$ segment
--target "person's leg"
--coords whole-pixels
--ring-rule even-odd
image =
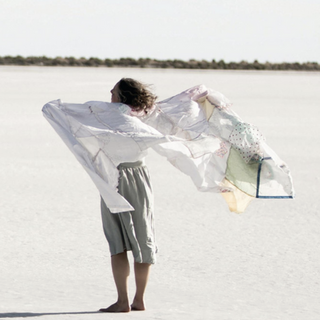
[[[127,284],[130,271],[129,262],[127,256],[127,252],[123,252],[112,256],[111,259],[113,275],[117,290],[118,294],[118,299],[116,303],[104,309],[100,309],[101,312],[129,312],[130,310],[128,294],[128,286]]]
[[[136,288],[136,293],[132,304],[131,307],[132,310],[145,310],[144,295],[148,280],[149,276],[150,268],[151,265],[147,263],[139,263],[135,262],[134,265],[135,274]]]

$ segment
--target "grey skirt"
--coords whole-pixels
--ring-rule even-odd
[[[154,264],[156,260],[156,256],[157,248],[155,242],[154,217],[153,210],[153,194],[149,174],[147,168],[142,161],[131,163],[123,163],[118,166],[119,174],[119,180],[118,191],[133,207],[135,211],[116,213],[111,213],[101,197],[101,210],[104,233],[108,241],[111,255],[115,255],[127,251],[132,251],[135,262]]]

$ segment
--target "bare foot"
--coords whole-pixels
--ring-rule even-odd
[[[131,306],[131,310],[134,311],[143,311],[145,310],[145,306],[143,301],[139,301],[141,302],[134,300]]]
[[[125,312],[129,312],[130,310],[130,308],[128,304],[121,304],[118,302],[116,302],[116,303],[112,305],[107,308],[103,308],[98,311],[102,312],[117,313]]]

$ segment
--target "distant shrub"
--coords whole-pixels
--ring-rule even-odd
[[[8,56],[0,57],[0,65],[18,65],[25,66],[29,65],[48,66],[77,66],[98,67],[102,66],[107,67],[129,67],[152,68],[165,68],[188,69],[210,69],[243,70],[282,70],[305,71],[320,71],[320,65],[316,62],[296,63],[289,63],[285,62],[281,63],[261,63],[257,60],[255,60],[251,63],[243,60],[239,62],[230,62],[228,63],[223,60],[217,61],[213,59],[211,62],[204,60],[199,60],[191,59],[187,61],[177,59],[171,60],[160,60],[148,58],[142,58],[136,59],[128,57],[117,59],[102,59],[95,57],[86,58],[62,57],[49,58],[45,56],[30,56],[25,58],[19,55],[17,56]]]

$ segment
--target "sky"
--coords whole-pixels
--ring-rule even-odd
[[[189,60],[219,60],[239,62],[243,60],[250,62],[257,60],[261,62],[320,62],[320,0],[149,0],[0,0],[0,56],[8,55],[62,57],[92,57],[116,59],[121,57]]]

